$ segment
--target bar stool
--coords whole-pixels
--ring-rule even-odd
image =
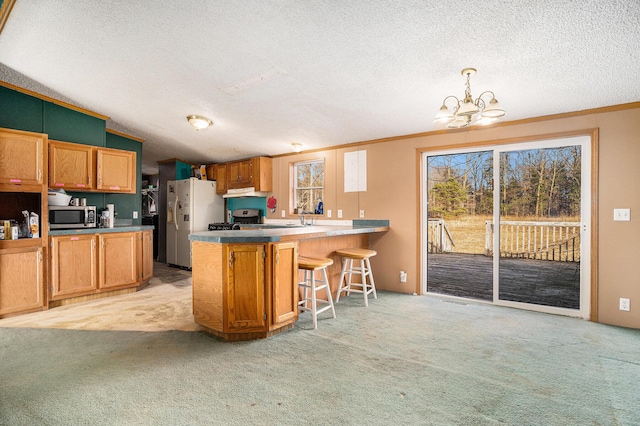
[[[333,260],[326,258],[313,258],[298,256],[298,268],[304,270],[304,281],[299,283],[299,287],[304,289],[303,294],[303,298],[299,301],[298,306],[301,311],[311,311],[313,320],[314,329],[317,329],[317,315],[329,309],[330,308],[334,319],[336,316],[326,271],[326,267],[333,265]],[[321,299],[317,299],[316,292],[325,289],[327,300]],[[320,269],[322,275],[322,279],[316,279],[314,273]],[[318,304],[327,305],[318,309]],[[310,301],[311,307],[307,307]]]
[[[359,293],[363,293],[365,306],[368,306],[368,294],[373,293],[374,299],[377,299],[377,295],[369,258],[376,255],[377,251],[361,248],[348,248],[335,251],[335,253],[342,256],[342,270],[340,278],[340,283],[336,299],[336,304],[338,301],[342,292],[346,291],[348,296],[352,292]],[[361,275],[361,283],[352,283],[351,280],[354,273]],[[359,261],[359,266],[353,266],[354,259]],[[354,289],[353,286],[361,288],[359,289]],[[369,280],[367,283],[367,276]]]

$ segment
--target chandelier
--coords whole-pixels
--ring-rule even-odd
[[[466,76],[466,83],[465,96],[463,100],[459,100],[456,96],[448,96],[443,100],[443,104],[436,116],[434,122],[445,123],[447,128],[460,128],[468,126],[472,124],[483,125],[491,124],[497,122],[499,118],[505,115],[505,111],[499,104],[493,92],[489,91],[484,92],[474,100],[471,94],[470,83],[470,76],[476,74],[476,69],[472,68],[466,68],[461,71],[462,76]],[[445,105],[449,99],[455,99],[455,104],[453,112]],[[487,103],[483,98],[489,99],[490,95],[490,99]]]

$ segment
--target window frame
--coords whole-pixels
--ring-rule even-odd
[[[322,191],[322,200],[325,196],[326,184],[325,180],[326,178],[326,162],[325,158],[316,158],[318,159],[313,159],[291,162],[291,175],[292,183],[290,187],[291,189],[291,207],[290,211],[294,214],[300,214],[322,216],[325,214],[315,214],[315,208],[310,212],[298,212],[298,200],[297,196],[298,190],[306,190],[315,191],[319,189]],[[322,164],[323,181],[323,185],[321,186],[298,187],[298,166],[306,165],[320,163]]]

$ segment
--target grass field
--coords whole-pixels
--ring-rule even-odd
[[[446,219],[446,223],[455,244],[452,251],[458,253],[477,254],[484,254],[485,238],[485,221],[492,220],[492,216],[478,215],[469,215],[455,218]],[[504,217],[503,220],[536,221],[545,221],[545,219],[535,218],[516,218]],[[577,222],[580,218],[550,218],[546,221],[556,221]]]
[[[485,221],[493,218],[490,216],[470,216],[463,216],[453,219],[446,219],[446,223],[454,242],[453,252],[459,253],[478,254],[484,254],[485,236]]]

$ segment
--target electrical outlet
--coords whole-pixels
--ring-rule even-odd
[[[630,209],[614,209],[614,221],[630,221]]]
[[[406,283],[407,281],[407,273],[404,271],[400,271],[400,282],[402,283]]]
[[[331,218],[332,216],[332,210],[327,210],[327,218]]]
[[[338,209],[340,210],[337,210],[337,216],[338,218],[342,218],[342,210]]]
[[[360,210],[359,213],[359,217],[360,219],[364,219],[365,217],[365,210]]]
[[[138,218],[138,211],[133,211],[133,217],[131,218],[136,219]]]
[[[626,298],[620,298],[619,305],[619,309],[622,311],[630,311],[630,299]]]
[[[285,210],[281,210],[281,217],[284,218],[286,217]]]

